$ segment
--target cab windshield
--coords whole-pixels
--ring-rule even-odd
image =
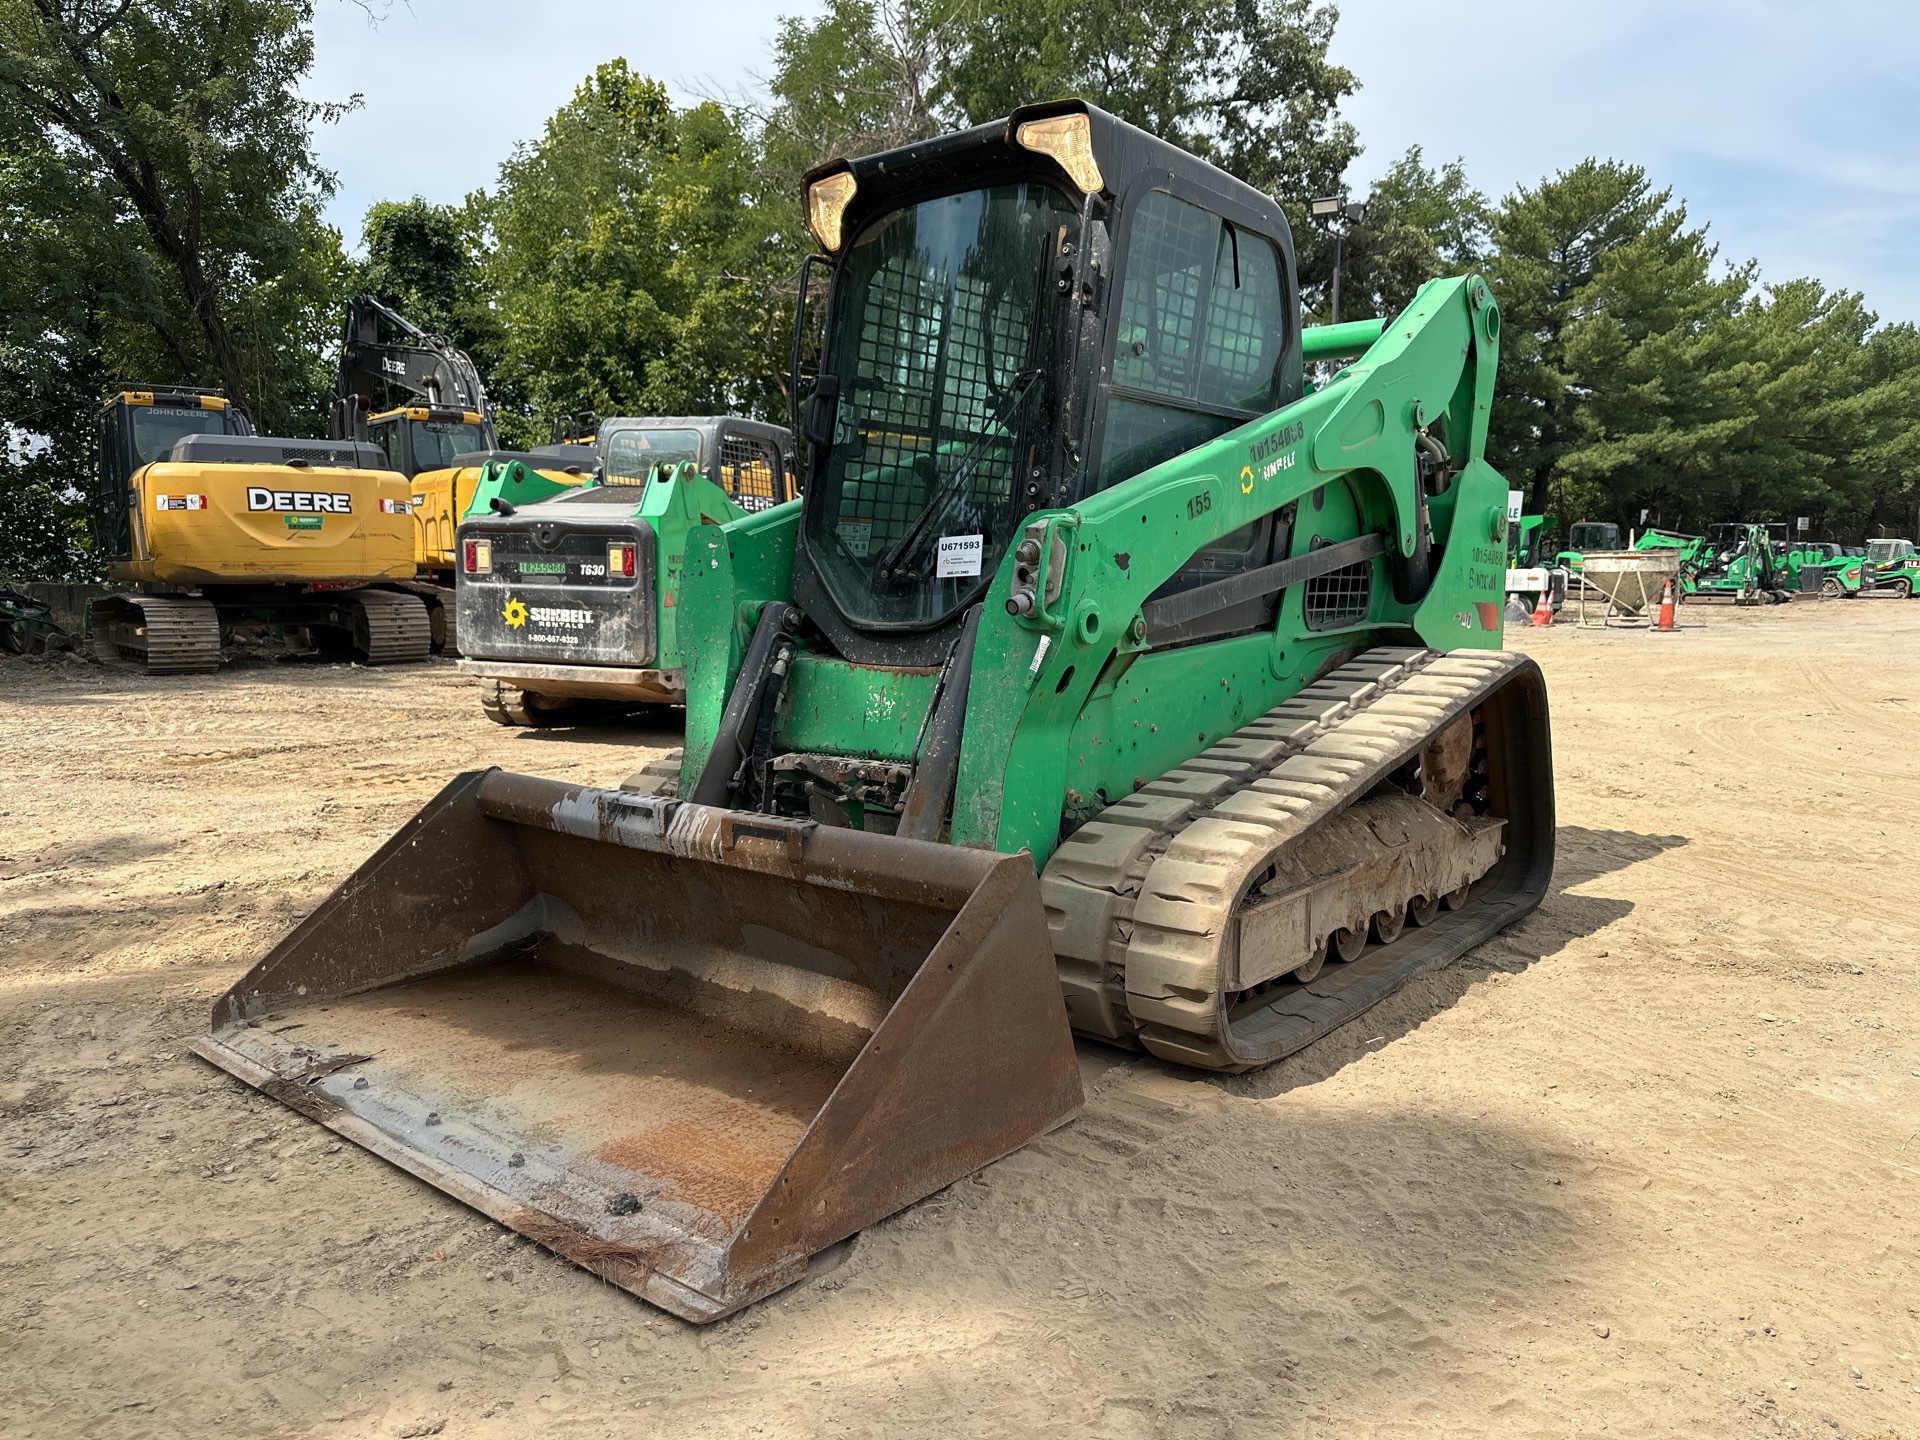
[[[137,467],[164,459],[181,438],[188,435],[226,433],[226,411],[220,410],[153,405],[126,407],[132,418],[132,434]]]
[[[807,499],[805,531],[809,553],[843,613],[854,622],[924,628],[969,602],[987,581],[1027,507],[1021,477],[1048,460],[1046,441],[1057,401],[1050,371],[1056,295],[1052,272],[1064,246],[1078,235],[1078,213],[1064,195],[1036,182],[963,192],[902,209],[869,226],[851,245],[835,283],[822,379],[838,381],[839,394],[830,444]]]
[[[481,425],[458,422],[426,420],[409,422],[412,427],[412,445],[415,474],[452,467],[455,456],[487,449]]]

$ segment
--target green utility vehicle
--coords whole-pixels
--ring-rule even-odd
[[[1909,599],[1915,592],[1920,575],[1920,558],[1913,541],[1902,539],[1874,539],[1868,541],[1862,569],[1861,584],[1863,589],[1870,589],[1875,593],[1887,593]]]
[[[684,704],[684,669],[677,624],[686,536],[691,525],[722,524],[783,502],[793,494],[788,460],[789,432],[772,424],[736,417],[634,417],[604,421],[597,444],[607,483],[560,487],[517,462],[482,477],[475,504],[459,531],[456,601],[461,670],[482,679],[482,708],[498,724],[536,726],[594,718],[639,704]]]
[[[1501,650],[1507,483],[1485,460],[1501,313],[1478,277],[1429,282],[1395,318],[1304,331],[1290,230],[1274,200],[1189,155],[1076,100],[809,173],[804,210],[831,279],[804,429],[810,447],[803,500],[689,534],[679,624],[688,670],[687,742],[677,773],[647,795],[491,771],[460,776],[220,1001],[199,1053],[595,1272],[690,1320],[712,1320],[801,1279],[823,1248],[1062,1124],[1083,1102],[1072,1032],[1206,1070],[1245,1071],[1301,1049],[1530,912],[1553,870],[1554,816],[1545,683],[1530,658]],[[1354,361],[1310,392],[1303,361]]]

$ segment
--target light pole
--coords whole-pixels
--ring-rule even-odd
[[[1309,202],[1310,217],[1332,237],[1334,247],[1330,324],[1339,324],[1341,266],[1344,240],[1358,228],[1366,213],[1366,201],[1349,202],[1340,196],[1318,198]],[[1337,227],[1335,223],[1342,220],[1346,223]]]

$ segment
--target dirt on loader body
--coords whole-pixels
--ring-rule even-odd
[[[666,1316],[191,1055],[212,1006],[457,773],[492,766],[575,785],[610,786],[679,741],[670,728],[503,731],[481,716],[470,682],[442,663],[388,670],[249,662],[212,676],[142,677],[57,658],[0,658],[0,1055],[0,1433],[9,1436],[936,1436],[1041,1433],[1111,1437],[1666,1434],[1891,1437],[1920,1430],[1920,923],[1913,914],[1913,811],[1920,802],[1920,603],[1801,603],[1755,610],[1683,606],[1679,635],[1558,626],[1509,636],[1542,665],[1553,700],[1559,860],[1536,914],[1276,1067],[1220,1079],[1082,1041],[1076,1049],[1088,1103],[1077,1119],[828,1251],[798,1285],[705,1328]],[[549,965],[550,988],[490,1008],[485,970],[420,984],[464,986],[474,1028],[514,1025],[514,1075],[470,1075],[473,1089],[552,1084],[541,1055],[574,1044],[581,1066],[543,1101],[559,1111],[642,1103],[594,1077],[592,1033],[569,1031],[580,972]],[[740,1084],[795,1127],[821,1087],[777,1055],[740,1058]],[[350,1007],[362,1050],[401,1049],[414,1017],[393,991]],[[733,1136],[753,1184],[792,1135],[775,1127]],[[731,1205],[725,1162],[705,1198]],[[614,1020],[594,991],[593,1033]]]

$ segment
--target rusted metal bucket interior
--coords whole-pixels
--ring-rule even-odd
[[[194,1047],[206,1058],[569,1258],[689,1320],[714,1319],[803,1277],[810,1255],[1014,1149],[1076,1111],[1082,1094],[1031,860],[752,816],[490,771],[460,776],[216,1005],[212,1032]]]

